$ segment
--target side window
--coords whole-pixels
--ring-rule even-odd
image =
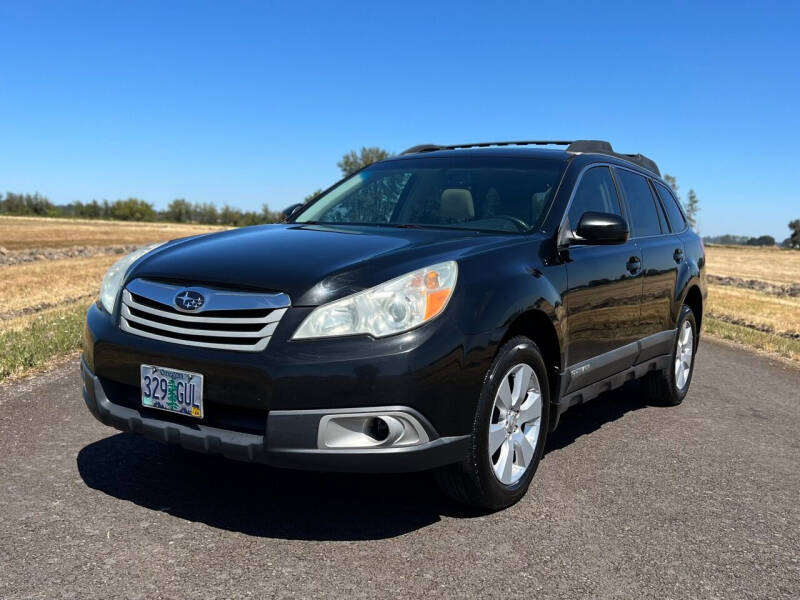
[[[608,167],[600,166],[591,168],[584,173],[579,183],[575,193],[568,213],[569,225],[572,229],[576,229],[582,215],[586,212],[601,212],[621,215],[620,207],[616,189]]]
[[[667,215],[672,231],[677,232],[681,231],[686,227],[686,222],[682,212],[671,192],[663,185],[656,183],[655,187],[661,199]]]
[[[628,205],[631,233],[632,237],[641,237],[657,235],[662,233],[654,198],[646,178],[633,172],[623,169],[616,169],[618,178]]]

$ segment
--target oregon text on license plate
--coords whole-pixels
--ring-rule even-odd
[[[190,372],[149,365],[141,365],[141,394],[143,406],[199,418],[203,418],[203,375]]]

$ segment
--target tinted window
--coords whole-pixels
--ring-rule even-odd
[[[377,225],[413,225],[498,231],[519,232],[538,226],[546,215],[558,185],[564,166],[563,161],[502,158],[497,159],[459,156],[451,158],[415,158],[377,163],[346,180],[319,198],[296,217],[295,222],[340,223]]]
[[[364,181],[362,185],[358,186],[341,196],[317,216],[318,220],[330,223],[361,222],[376,223],[388,223],[392,216],[410,178],[410,173],[385,173],[380,176],[374,177]]]
[[[568,216],[570,227],[576,229],[582,215],[586,212],[600,212],[621,215],[618,198],[615,186],[608,167],[593,167],[585,172],[573,197]]]
[[[655,202],[646,178],[628,170],[618,169],[616,173],[626,199],[629,210],[629,218],[632,237],[641,237],[662,234]]]
[[[674,232],[682,231],[685,227],[685,220],[682,213],[673,196],[664,185],[656,184],[656,188],[666,211],[671,228]]]

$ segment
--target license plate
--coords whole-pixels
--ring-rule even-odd
[[[149,365],[140,365],[142,406],[198,418],[203,418],[203,375],[201,374]]]

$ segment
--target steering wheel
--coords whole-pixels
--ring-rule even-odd
[[[493,215],[492,218],[499,219],[503,219],[509,221],[517,227],[521,231],[526,231],[530,228],[525,222],[518,218],[510,215],[497,214],[499,215]]]

